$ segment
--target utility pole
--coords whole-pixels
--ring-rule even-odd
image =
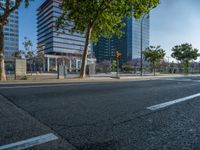
[[[116,51],[115,55],[117,63],[117,78],[121,78],[119,76],[119,62],[122,54],[118,51]]]
[[[143,76],[143,22],[147,14],[145,14],[142,16],[141,23],[141,40],[140,38],[141,42],[141,53],[140,66],[140,76]]]

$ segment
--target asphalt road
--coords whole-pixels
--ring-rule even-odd
[[[38,145],[36,144],[29,149],[62,149],[95,150],[131,150],[136,149],[140,150],[155,149],[172,149],[176,150],[189,149],[200,149],[200,77],[184,77],[186,78],[163,79],[158,80],[138,81],[109,82],[95,83],[58,84],[32,85],[0,85],[0,146],[4,146],[16,142],[51,133],[57,136],[58,140],[54,140]],[[155,106],[153,110],[148,108]]]

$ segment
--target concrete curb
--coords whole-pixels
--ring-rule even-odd
[[[113,78],[109,76],[105,77],[99,77],[95,76],[93,77],[89,77],[85,79],[76,78],[66,79],[59,80],[57,79],[37,80],[23,80],[5,81],[0,81],[0,85],[4,85],[21,84],[53,84],[58,83],[56,84],[69,83],[77,83],[94,82],[102,82],[125,81],[139,81],[152,80],[156,80],[166,78],[171,78],[186,77],[185,75],[170,75],[172,76],[167,75],[164,75],[160,76],[126,76],[120,76],[120,80],[119,78]],[[187,77],[196,76],[200,76],[198,75],[188,75]]]

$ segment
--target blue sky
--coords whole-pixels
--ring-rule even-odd
[[[171,53],[170,51],[173,46],[179,44],[187,42],[191,43],[196,48],[200,49],[200,10],[199,8],[200,4],[200,0],[161,0],[161,4],[151,12],[150,35],[150,41],[151,45],[161,45],[167,52],[168,57]],[[31,39],[36,46],[36,10],[38,7],[44,0],[35,0],[35,2],[31,3],[30,7],[26,10],[22,4],[19,10],[19,23],[20,45],[20,49],[23,49],[22,43],[25,36]]]
[[[151,17],[151,27],[150,34],[151,38],[150,40],[152,45],[160,45],[167,51],[167,55],[170,55],[170,51],[173,46],[179,44],[187,42],[191,43],[194,47],[200,49],[200,10],[199,8],[200,4],[200,0],[161,0],[161,4],[156,8],[152,10]]]
[[[19,9],[19,43],[20,49],[24,49],[22,42],[24,41],[24,37],[27,37],[33,41],[34,47],[36,47],[37,40],[36,25],[36,12],[37,8],[41,5],[44,0],[35,0],[35,1],[30,3],[30,7],[26,8],[22,4]]]

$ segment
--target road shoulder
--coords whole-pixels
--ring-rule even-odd
[[[29,114],[16,106],[1,95],[0,96],[0,116],[1,120],[0,125],[0,134],[1,132],[0,141],[0,146],[3,146],[25,140],[35,137],[51,133],[55,134],[58,138],[58,140],[48,142],[44,144],[34,146],[34,149],[42,150],[43,149],[58,149],[75,150],[72,145],[70,145],[67,141],[63,139],[48,127],[40,122],[34,118]]]

